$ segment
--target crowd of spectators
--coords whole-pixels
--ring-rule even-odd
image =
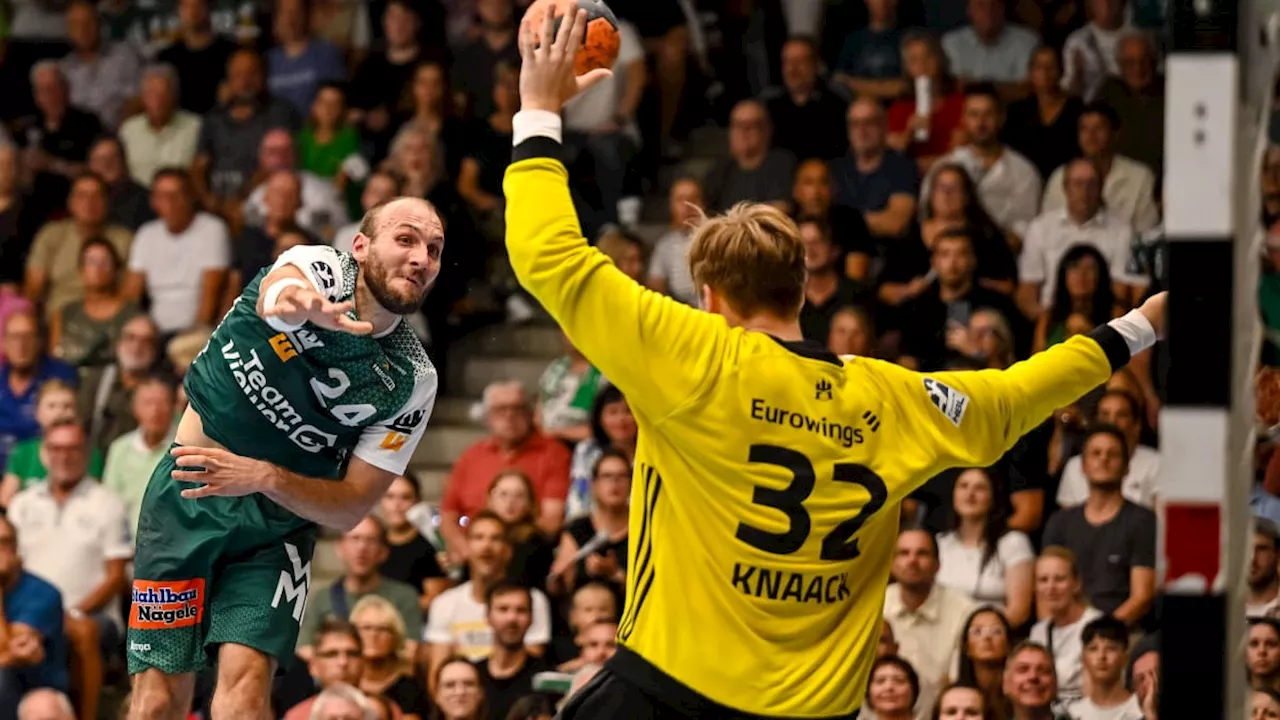
[[[347,249],[363,211],[399,193],[430,199],[447,223],[447,264],[414,327],[441,366],[453,338],[489,323],[526,321],[533,314],[504,261],[502,179],[519,99],[515,26],[528,0],[186,0],[164,3],[11,0],[0,24],[0,489],[0,718],[99,718],[121,677],[131,538],[145,484],[185,403],[179,379],[241,289],[287,247],[324,243]],[[1124,312],[1164,285],[1160,235],[1164,105],[1161,2],[1153,0],[848,0],[823,4],[786,1],[615,0],[623,41],[613,78],[565,109],[567,162],[585,233],[634,279],[689,305],[699,297],[686,265],[692,221],[745,200],[776,204],[796,217],[806,249],[804,336],[836,353],[878,358],[922,370],[1002,368]],[[489,434],[456,459],[433,525],[414,474],[396,480],[376,512],[337,541],[344,574],[331,586],[313,588],[302,619],[297,661],[276,687],[275,706],[284,718],[545,719],[610,656],[627,589],[627,512],[638,431],[624,395],[568,343],[534,388],[505,380],[486,387],[480,409]],[[882,634],[862,716],[884,720],[923,718],[1154,720],[1161,633],[1155,585],[1160,346],[1026,437],[994,467],[960,469],[932,479],[905,503]],[[1261,453],[1253,508],[1259,516],[1249,581],[1249,673],[1261,717],[1280,717],[1280,454]],[[1271,336],[1280,336],[1280,244],[1269,243],[1259,298]],[[727,148],[708,166],[682,160],[707,154],[688,130],[705,124],[726,126]],[[1265,228],[1280,218],[1280,149],[1262,175]]]

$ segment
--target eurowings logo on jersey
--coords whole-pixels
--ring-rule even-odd
[[[966,395],[935,379],[926,377],[923,381],[926,390],[933,405],[956,427],[960,426],[970,398]]]

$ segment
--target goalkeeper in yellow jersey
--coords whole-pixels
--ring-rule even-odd
[[[640,428],[633,487],[626,606],[619,624],[617,655],[561,711],[565,719],[624,720],[679,718],[854,718],[861,704],[880,633],[882,606],[897,534],[900,501],[945,467],[989,466],[1055,409],[1070,404],[1156,341],[1166,298],[1157,296],[1135,311],[1003,371],[919,374],[885,362],[858,357],[840,358],[802,339],[798,319],[805,279],[804,252],[795,226],[785,215],[765,205],[742,205],[702,223],[694,233],[689,260],[703,310],[691,308],[637,285],[582,238],[562,162],[560,109],[565,101],[607,73],[573,77],[574,50],[580,45],[585,17],[580,13],[553,33],[551,25],[522,32],[521,111],[514,120],[514,158],[505,175],[507,246],[520,283],[542,303],[585,356],[625,393]]]

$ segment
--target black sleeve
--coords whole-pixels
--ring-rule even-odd
[[[1134,535],[1132,554],[1129,560],[1132,567],[1155,568],[1156,564],[1156,538],[1157,532],[1155,515],[1151,510],[1137,506],[1133,506],[1134,514],[1131,524]]]
[[[1043,535],[1043,547],[1056,546],[1066,546],[1068,539],[1065,532],[1065,523],[1066,517],[1065,513],[1070,512],[1070,510],[1060,510],[1052,515],[1049,519]]]

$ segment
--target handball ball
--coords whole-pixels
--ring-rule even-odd
[[[583,45],[578,51],[575,60],[575,71],[578,76],[596,69],[612,69],[618,56],[620,47],[619,23],[612,10],[601,0],[535,0],[526,11],[522,23],[529,24],[537,37],[541,38],[541,29],[548,11],[556,18],[555,27],[559,29],[561,19],[568,13],[576,13],[580,8],[588,13]]]

